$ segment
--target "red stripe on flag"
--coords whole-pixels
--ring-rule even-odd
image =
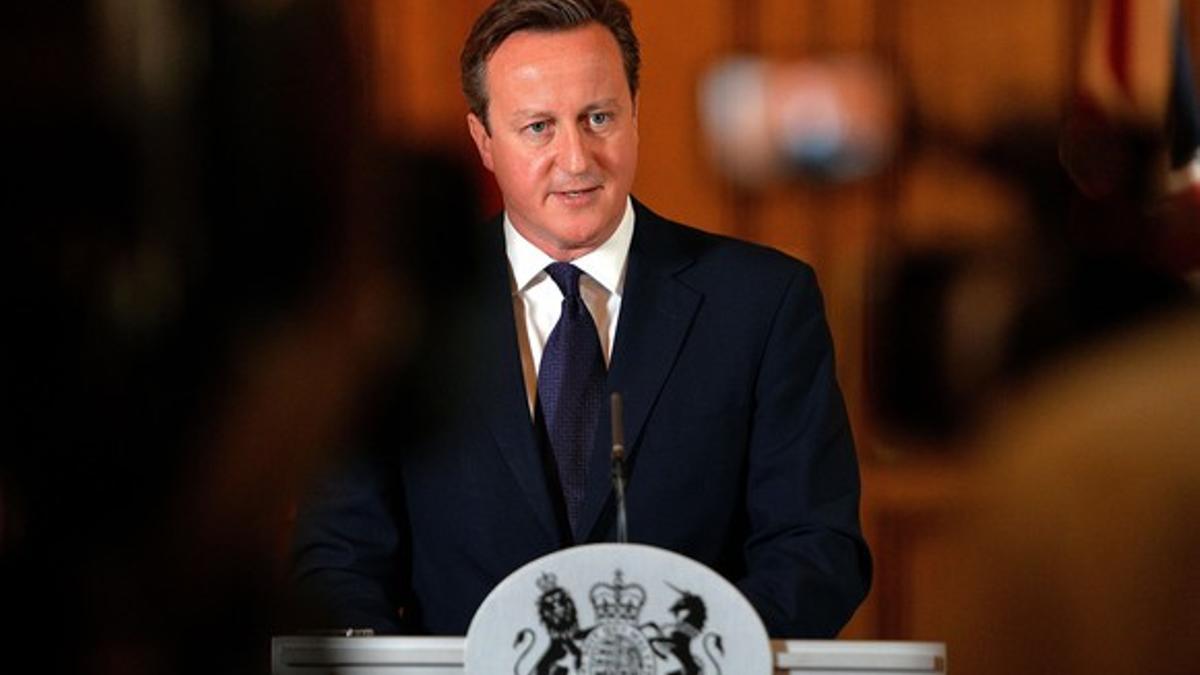
[[[1110,14],[1108,44],[1108,59],[1110,68],[1118,85],[1124,93],[1130,94],[1129,77],[1130,10],[1129,0],[1112,0],[1110,6]]]

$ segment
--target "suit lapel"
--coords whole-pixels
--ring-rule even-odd
[[[643,428],[681,349],[701,299],[700,294],[677,279],[675,275],[692,263],[692,257],[686,253],[671,234],[678,226],[665,221],[635,202],[636,223],[627,266],[624,292],[608,379],[609,390],[622,393],[624,409],[624,427],[627,456],[631,461],[638,449]],[[610,457],[611,437],[608,408],[606,401],[597,435],[597,443],[589,466],[587,495],[582,517],[575,533],[575,541],[586,541],[610,497],[611,489]]]
[[[477,321],[476,352],[477,388],[473,396],[500,452],[533,511],[537,521],[554,541],[561,539],[555,513],[555,499],[550,492],[533,424],[530,417],[521,366],[512,301],[509,273],[501,234],[485,258],[488,267],[482,287],[484,294],[472,322]],[[501,226],[497,222],[489,224],[494,233],[502,233]]]

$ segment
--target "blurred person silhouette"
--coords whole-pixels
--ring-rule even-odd
[[[992,403],[1010,383],[1029,376],[1075,350],[1195,300],[1184,276],[1165,259],[1157,245],[1166,212],[1130,194],[1107,202],[1110,212],[1093,219],[1097,205],[1079,192],[1059,162],[1057,150],[1061,128],[1056,122],[1032,118],[1006,121],[980,142],[966,142],[934,129],[920,132],[921,149],[908,164],[901,185],[902,195],[915,183],[951,176],[976,191],[979,205],[946,198],[935,210],[907,212],[897,231],[918,233],[896,245],[875,267],[871,297],[870,377],[874,411],[890,433],[943,446],[943,441],[969,437]],[[1156,156],[1148,144],[1139,156],[1148,164]],[[924,232],[948,233],[942,238]],[[1119,208],[1124,218],[1111,217]]]
[[[1195,524],[1200,517],[1200,358],[1200,311],[1193,307],[1163,316],[1060,362],[1037,378],[1009,392],[1008,402],[990,421],[974,449],[982,460],[967,486],[976,496],[975,508],[961,515],[963,554],[940,592],[948,599],[945,636],[957,670],[983,675],[1019,672],[1070,675],[1102,672],[1116,675],[1193,673],[1200,658],[1200,533]]]
[[[347,9],[340,3],[189,3],[164,0],[146,3],[26,3],[0,9],[3,82],[10,113],[0,124],[13,177],[2,209],[8,321],[4,373],[11,392],[9,436],[0,464],[0,606],[7,631],[5,665],[54,672],[260,672],[266,668],[268,635],[279,624],[289,515],[297,493],[369,402],[377,372],[404,361],[422,283],[404,273],[409,262],[426,260],[405,226],[428,215],[411,191],[378,197],[393,179],[457,196],[457,210],[438,209],[439,219],[470,211],[471,200],[440,156],[401,153],[379,172],[367,151],[360,68],[349,45]]]

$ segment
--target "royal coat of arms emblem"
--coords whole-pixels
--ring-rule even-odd
[[[674,552],[639,544],[585,544],[556,551],[522,566],[497,585],[485,599],[472,620],[465,644],[464,664],[467,675],[719,675],[771,675],[775,664],[766,631],[753,607],[731,583],[707,567]]]
[[[596,623],[582,628],[574,601],[567,590],[559,586],[554,574],[545,571],[538,579],[537,613],[547,640],[539,640],[539,630],[529,627],[518,630],[513,647],[518,651],[513,669],[514,675],[655,675],[661,672],[670,675],[698,675],[702,673],[720,673],[724,650],[719,633],[705,632],[706,610],[702,597],[667,584],[680,598],[670,607],[671,619],[661,624],[654,621],[639,622],[647,599],[647,592],[641,584],[626,582],[621,570],[614,570],[612,583],[598,582],[592,586],[588,596]],[[540,642],[542,646],[535,663],[531,660]]]

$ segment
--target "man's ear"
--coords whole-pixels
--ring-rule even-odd
[[[469,131],[479,153],[483,165],[490,171],[494,171],[493,158],[492,156],[491,145],[492,140],[490,134],[482,121],[473,113],[468,113],[467,120]]]

